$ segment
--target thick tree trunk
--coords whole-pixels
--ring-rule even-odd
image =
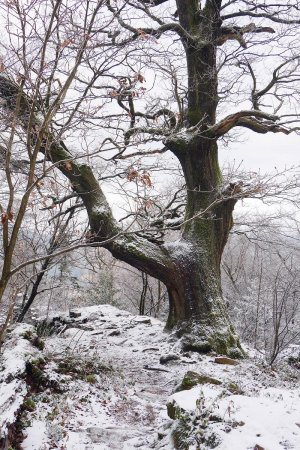
[[[191,241],[185,241],[183,239],[167,247],[173,260],[174,270],[171,275],[168,290],[170,307],[166,328],[170,330],[176,330],[177,335],[182,338],[183,349],[203,352],[215,351],[237,357],[243,354],[237,337],[231,324],[223,301],[220,276],[219,270],[214,267],[206,253]]]
[[[188,102],[186,115],[187,123],[191,128],[182,133],[167,138],[166,145],[179,158],[184,174],[187,191],[187,206],[181,241],[166,246],[173,265],[173,270],[167,282],[170,304],[170,309],[167,327],[176,330],[182,341],[184,348],[205,352],[213,350],[235,356],[242,356],[242,351],[238,339],[230,322],[222,296],[220,266],[222,254],[232,225],[232,213],[235,203],[233,197],[223,192],[222,178],[218,163],[218,151],[216,139],[205,138],[205,132],[208,127],[215,123],[218,100],[217,85],[216,52],[215,41],[221,25],[220,16],[221,0],[207,1],[203,10],[199,10],[199,2],[195,0],[188,2],[177,0],[179,22],[190,35],[181,39],[186,53],[188,84]]]
[[[213,350],[234,356],[241,356],[242,352],[238,339],[230,322],[222,294],[221,283],[220,264],[222,255],[232,224],[232,213],[236,200],[222,190],[222,179],[218,164],[218,151],[216,142],[202,138],[190,139],[188,145],[184,142],[173,139],[168,144],[181,162],[187,184],[187,203],[185,220],[180,241],[166,246],[170,257],[173,263],[173,271],[167,284],[170,304],[170,309],[167,324],[168,329],[176,329],[179,336],[183,336],[182,341],[184,348],[205,352]]]

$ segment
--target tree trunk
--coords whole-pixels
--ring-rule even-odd
[[[202,352],[216,351],[223,354],[228,354],[232,356],[241,356],[242,353],[238,338],[232,327],[223,301],[220,276],[219,271],[212,266],[206,253],[199,251],[199,247],[190,241],[184,241],[183,239],[173,245],[173,249],[169,246],[170,255],[173,259],[174,269],[168,289],[170,308],[166,328],[170,330],[176,330],[177,336],[182,337],[182,344],[184,349]]]
[[[17,318],[17,322],[22,322],[24,319],[31,306],[35,300],[38,294],[38,289],[44,277],[46,271],[51,262],[51,257],[45,259],[42,264],[40,272],[37,275],[32,286],[30,294],[28,298],[27,297],[25,303],[22,307]]]
[[[241,356],[242,352],[238,339],[230,322],[222,296],[220,266],[222,254],[232,225],[232,213],[236,200],[220,190],[222,179],[218,164],[218,151],[216,142],[209,140],[197,138],[189,142],[188,146],[177,140],[169,141],[169,145],[181,162],[187,184],[187,203],[185,220],[180,241],[166,246],[170,257],[173,263],[173,271],[167,283],[170,306],[167,328],[171,329],[176,328],[178,336],[183,336],[182,342],[184,348],[205,352],[213,350],[234,356]]]

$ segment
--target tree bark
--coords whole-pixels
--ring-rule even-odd
[[[174,268],[171,278],[167,284],[169,296],[170,307],[167,328],[171,329],[176,328],[178,336],[183,336],[182,340],[184,348],[205,352],[213,350],[235,356],[241,355],[241,349],[238,339],[230,322],[222,296],[220,266],[222,254],[232,225],[232,214],[236,200],[221,191],[222,178],[218,164],[218,151],[216,141],[200,138],[192,138],[187,142],[173,137],[168,141],[168,146],[178,158],[182,165],[187,185],[187,202],[186,213],[180,241],[166,246]]]

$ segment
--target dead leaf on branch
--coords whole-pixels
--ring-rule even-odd
[[[2,225],[5,225],[8,221],[8,217],[6,213],[3,213],[1,216],[1,221]]]
[[[139,174],[137,170],[132,167],[131,166],[128,170],[127,177],[128,181],[130,181],[130,182],[138,178],[139,176]]]
[[[72,165],[70,161],[66,161],[65,164],[65,166],[66,170],[71,171],[72,171]]]
[[[143,173],[140,178],[142,183],[147,187],[152,187],[152,179],[151,181],[150,174],[147,172],[143,172]]]
[[[154,205],[154,201],[151,199],[144,199],[143,204],[144,202],[144,207],[147,209],[151,209]]]
[[[63,49],[72,43],[74,41],[71,39],[66,39],[61,43],[60,44],[61,49]]]
[[[109,93],[109,96],[112,98],[117,98],[119,96],[119,92],[118,91],[114,89],[115,90],[111,90]]]
[[[146,81],[144,77],[141,73],[136,73],[134,79],[139,82],[142,83]]]
[[[12,221],[14,216],[13,212],[11,211],[9,211],[5,213],[2,213],[1,217],[1,221],[2,225],[4,225],[9,222],[7,221]]]
[[[151,188],[153,185],[151,178],[149,173],[145,171],[140,175],[140,174],[137,169],[136,169],[133,167],[129,167],[127,173],[127,178],[130,182],[135,180],[140,182],[145,186],[149,188]]]

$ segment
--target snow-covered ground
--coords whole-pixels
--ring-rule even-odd
[[[11,333],[1,358],[0,422],[2,437],[6,432],[13,415],[24,401],[18,426],[22,424],[21,449],[26,450],[48,450],[56,448],[70,450],[124,450],[173,449],[180,429],[187,449],[251,450],[258,449],[271,450],[300,449],[300,406],[299,371],[285,363],[277,369],[266,367],[253,358],[242,361],[235,365],[215,363],[215,355],[200,355],[196,353],[181,353],[179,342],[163,331],[163,324],[157,319],[135,316],[107,305],[82,308],[80,317],[73,319],[64,332],[45,338],[45,347],[42,351],[32,347],[29,341],[20,337],[26,328],[20,326]],[[176,391],[187,371],[212,377],[221,383],[215,384],[206,381],[188,390]],[[28,387],[23,376],[26,358],[32,362],[32,367],[38,367],[43,375],[35,387],[33,379]],[[171,419],[167,413],[167,403],[175,407],[177,420]],[[175,358],[166,362],[160,359],[170,355]]]

